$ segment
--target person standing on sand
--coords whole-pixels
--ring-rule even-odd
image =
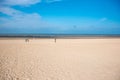
[[[54,40],[56,44],[56,37]]]

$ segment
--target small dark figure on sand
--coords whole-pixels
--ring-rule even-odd
[[[56,44],[56,37],[54,40]]]
[[[29,39],[25,39],[25,42],[29,42]]]

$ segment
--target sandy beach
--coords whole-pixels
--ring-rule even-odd
[[[100,38],[92,39],[58,39],[57,38],[56,43],[54,39],[30,39],[27,43],[24,38],[18,39],[20,38],[0,38],[0,80],[120,80],[120,38],[110,38],[98,39]]]

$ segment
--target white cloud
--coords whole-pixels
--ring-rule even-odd
[[[24,13],[20,11],[9,7],[1,6],[0,7],[0,12],[9,16],[13,16],[11,17],[17,16],[25,14]]]
[[[1,16],[0,19],[0,23],[1,21],[0,26],[3,27],[19,27],[17,26],[22,27],[37,27],[42,26],[44,22],[42,21],[41,17],[42,16],[37,13],[28,13],[30,14],[26,13],[22,12],[23,11],[17,10],[16,9],[9,7],[11,6],[4,6],[6,5],[2,6],[4,5],[0,6],[0,13],[6,14],[7,15],[11,17],[5,17]]]
[[[26,6],[35,4],[41,2],[41,0],[2,0],[0,4],[2,5],[11,6],[17,5],[20,6]]]
[[[1,15],[0,20],[1,24],[0,22],[0,27],[15,27],[13,28],[18,27],[26,28],[25,27],[31,28],[34,27],[40,28],[41,27],[49,27],[47,26],[51,27],[52,25],[42,19],[41,15],[37,13],[30,13],[28,14],[15,9],[8,7],[0,7],[0,12],[9,16],[11,17],[7,18],[9,17],[2,17]]]
[[[11,17],[5,17],[1,16],[0,19],[0,27],[30,27],[28,28],[35,27],[49,27],[47,26],[51,27],[51,26],[53,27],[53,25],[51,25],[51,24],[46,22],[47,21],[42,20],[41,15],[37,13],[26,13],[19,10],[14,9],[12,6],[17,6],[15,5],[20,6],[28,6],[39,3],[40,2],[42,1],[40,0],[2,0],[0,3],[0,13],[6,14],[7,15]],[[51,2],[55,2],[60,1],[62,0],[47,0],[46,3],[47,1],[51,3]]]
[[[25,14],[25,13],[19,10],[17,10],[11,7],[15,5],[20,6],[26,6],[39,3],[40,2],[42,1],[40,0],[2,0],[0,3],[0,12],[7,15],[12,17],[16,16],[20,16]]]
[[[7,15],[11,17],[2,17],[1,15],[0,20],[1,21],[0,25],[4,27],[19,27],[17,26],[24,27],[31,27],[38,26],[39,24],[39,26],[43,25],[43,21],[41,19],[41,15],[40,15],[37,13],[25,13],[19,10],[17,10],[11,7],[15,5],[20,6],[26,6],[34,4],[41,2],[41,0],[3,0],[2,2],[1,0],[0,7],[0,13],[6,14]]]
[[[5,18],[3,17],[2,19],[2,16],[0,20],[2,20],[1,26],[4,27],[24,27],[22,28],[26,27],[30,28],[35,27],[44,27],[45,26],[45,22],[44,22],[39,14],[35,13],[31,14],[24,14],[17,16],[12,16],[12,18]]]
[[[5,27],[9,27],[7,26],[12,27],[18,27],[16,26],[25,27],[34,27],[34,26],[38,27],[44,24],[43,23],[43,22],[40,15],[38,13],[34,13],[28,14],[15,9],[8,7],[0,7],[0,12],[9,16],[10,16],[10,18],[6,17],[0,17],[0,21],[2,22],[0,25]]]

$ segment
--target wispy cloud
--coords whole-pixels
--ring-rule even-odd
[[[10,16],[10,18],[8,17],[2,17],[1,15],[0,20],[2,23],[0,25],[2,27],[41,27],[45,26],[45,22],[41,20],[43,19],[42,18],[40,14],[36,13],[28,13],[30,14],[26,13],[25,13],[21,11],[15,9],[7,6],[4,6],[0,7],[0,12],[9,16]]]
[[[30,28],[35,27],[39,27],[43,26],[44,22],[42,20],[40,15],[36,13],[32,13],[34,14],[26,14],[22,15],[24,14],[18,16],[14,16],[11,18],[10,19],[6,18],[1,18],[5,21],[2,22],[4,23],[0,25],[2,26],[5,27],[29,27]]]
[[[34,4],[41,2],[41,0],[2,0],[0,4],[2,5],[11,6],[17,5],[22,6],[26,6]]]
[[[5,6],[1,6],[0,8],[0,12],[7,15],[12,17],[17,16],[24,15],[24,13],[18,10],[14,9],[10,7]]]
[[[13,8],[12,6],[16,5],[17,6],[25,6],[39,3],[40,2],[42,1],[40,0],[2,0],[0,4],[0,12],[7,15],[13,17],[17,17],[15,16],[19,17],[17,16],[23,16],[28,14],[29,13],[25,13],[19,10]]]
[[[8,16],[10,16],[10,18],[8,17],[1,16],[0,19],[0,23],[1,21],[0,26],[3,27],[19,27],[17,26],[22,27],[41,27],[46,26],[47,23],[46,23],[42,20],[41,15],[35,12],[33,13],[26,13],[19,10],[13,8],[12,6],[26,6],[24,7],[39,3],[40,2],[42,1],[40,0],[2,0],[0,4],[0,13],[4,14]]]

